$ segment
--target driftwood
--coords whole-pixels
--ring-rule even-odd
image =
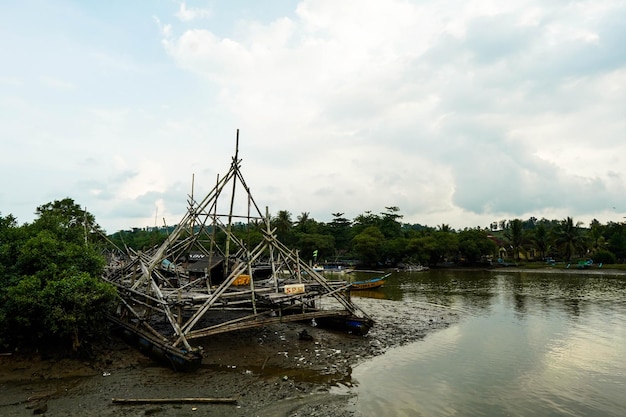
[[[238,401],[233,398],[218,398],[196,397],[185,397],[183,398],[112,398],[112,402],[118,404],[135,404],[178,403],[203,403],[226,404],[234,404]]]

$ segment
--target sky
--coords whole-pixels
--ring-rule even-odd
[[[330,222],[336,212],[349,219],[368,212],[380,214],[395,206],[405,223],[457,228],[484,227],[504,219],[573,219],[588,225],[591,220],[624,222],[626,209],[626,3],[621,0],[508,0],[271,0],[148,0],[142,1],[10,0],[0,3],[0,216],[14,215],[20,224],[34,221],[37,206],[68,197],[92,213],[107,232],[179,222],[185,214],[189,195],[205,196],[229,170],[238,134],[241,172],[258,206],[274,215],[286,209],[295,221],[303,212],[320,222]]]

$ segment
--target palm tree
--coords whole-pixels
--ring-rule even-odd
[[[526,239],[523,227],[523,222],[519,219],[513,219],[509,224],[509,228],[505,231],[504,235],[511,246],[513,250],[515,259],[518,261],[520,260],[520,251],[524,250],[523,246],[526,242]]]
[[[589,236],[591,247],[592,252],[595,254],[602,250],[607,250],[607,243],[604,237],[605,226],[603,226],[597,219],[593,219],[590,225]]]
[[[546,228],[544,224],[540,223],[536,228],[532,237],[531,238],[536,250],[540,253],[541,258],[544,259],[547,253],[550,248],[550,238]]]
[[[577,221],[576,225],[571,217],[567,217],[566,219],[561,221],[555,229],[555,242],[566,260],[570,261],[576,252],[582,249],[585,240],[580,227],[582,223]]]
[[[276,228],[276,234],[279,240],[284,243],[288,243],[288,238],[291,233],[293,225],[291,218],[291,212],[284,210],[280,210],[272,222],[274,227]]]
[[[297,217],[297,221],[295,225],[299,230],[301,232],[306,233],[308,232],[307,227],[308,223],[310,219],[309,218],[310,213],[308,212],[303,212],[298,216]]]

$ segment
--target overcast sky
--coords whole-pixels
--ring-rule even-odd
[[[95,215],[99,224],[109,233],[128,228],[178,223],[184,214],[194,175],[196,196],[208,194],[218,176],[228,172],[238,130],[242,173],[258,205],[274,213],[288,209],[294,220],[304,211],[318,221],[328,222],[337,211],[349,220],[368,211],[377,214],[397,205],[404,222],[433,226],[447,224],[454,228],[485,227],[496,220],[531,217],[580,221],[623,221],[626,214],[626,3],[622,0],[556,1],[390,0],[187,0],[125,1],[11,0],[0,3],[0,143],[0,214],[16,216],[19,224],[32,221],[38,205],[69,197]]]

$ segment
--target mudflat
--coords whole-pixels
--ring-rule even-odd
[[[89,361],[43,358],[38,355],[22,355],[18,352],[0,356],[0,415],[9,417],[42,414],[49,416],[192,416],[205,415],[218,416],[357,416],[352,406],[358,381],[352,379],[351,373],[354,366],[393,347],[416,341],[458,320],[458,313],[444,307],[427,304],[398,302],[368,297],[353,297],[354,301],[377,322],[367,335],[359,336],[320,328],[312,323],[286,323],[212,336],[197,342],[204,349],[201,369],[186,373],[176,372],[152,360],[117,338],[112,338],[107,345],[95,348],[97,355]],[[112,399],[159,399],[167,402],[117,403]],[[223,400],[233,399],[232,403],[192,402],[196,398]],[[312,337],[302,339],[299,334],[304,330]]]

